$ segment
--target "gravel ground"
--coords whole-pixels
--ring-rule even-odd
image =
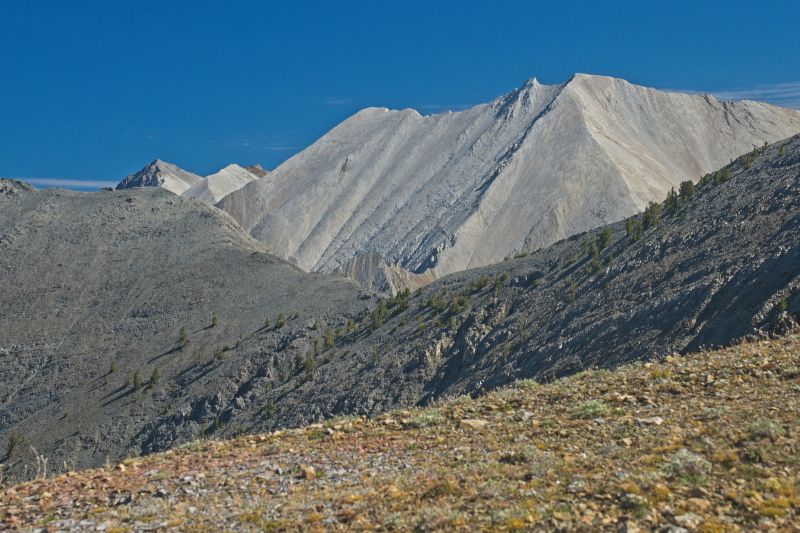
[[[0,493],[0,523],[5,529],[60,531],[270,531],[359,530],[478,531],[548,530],[575,531],[784,531],[796,529],[800,514],[800,335],[776,340],[753,342],[718,351],[671,357],[660,363],[635,363],[613,371],[588,371],[543,385],[525,379],[480,398],[458,397],[428,409],[391,411],[372,420],[359,417],[340,418],[299,429],[238,438],[230,441],[200,440],[174,450],[105,467],[12,486]]]

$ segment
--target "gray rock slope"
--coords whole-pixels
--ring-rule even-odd
[[[262,250],[263,246],[243,232],[229,216],[214,207],[184,199],[157,188],[90,193],[55,190],[34,191],[18,182],[0,180],[0,420],[0,461],[17,471],[33,463],[30,445],[49,459],[50,472],[95,465],[148,449],[138,442],[149,422],[165,413],[181,413],[197,424],[173,428],[169,443],[199,436],[202,422],[213,432],[215,403],[231,394],[247,397],[247,384],[263,371],[274,377],[293,368],[309,321],[326,319],[333,324],[361,311],[369,302],[354,282],[318,274],[307,274]],[[255,334],[264,353],[249,361],[228,357],[239,343]],[[264,328],[267,317],[274,324],[280,312],[288,322],[281,328]],[[5,457],[12,434],[20,438],[13,457]],[[133,387],[137,371],[143,386],[138,393]],[[157,368],[157,383],[146,387]],[[181,342],[181,328],[186,330],[186,343]]]
[[[423,116],[413,110],[366,109],[351,117],[270,173],[270,181],[253,182],[217,204],[272,251],[308,271],[354,270],[353,256],[376,252],[389,265],[395,265],[417,274],[427,272],[436,276],[494,263],[522,251],[531,251],[583,231],[630,216],[686,178],[695,180],[755,147],[800,133],[800,112],[749,101],[721,102],[710,96],[664,92],[634,85],[620,79],[578,74],[562,85],[540,85],[534,78],[520,88],[489,103],[460,112]],[[382,276],[373,286],[385,285],[384,269],[367,270]]]
[[[349,282],[322,274],[305,274],[266,253],[222,212],[154,189],[87,194],[52,191],[33,192],[13,185],[0,198],[0,301],[0,455],[14,434],[17,446],[5,460],[10,471],[25,475],[25,467],[35,463],[31,445],[48,458],[51,470],[88,466],[125,456],[169,448],[203,436],[215,438],[306,423],[346,412],[373,414],[395,406],[425,404],[440,396],[479,393],[521,377],[545,379],[596,366],[607,366],[729,343],[746,336],[779,333],[795,326],[800,307],[800,136],[745,156],[705,179],[693,197],[663,212],[657,225],[637,231],[642,216],[569,238],[530,255],[444,277],[407,296],[378,303]],[[278,313],[290,318],[282,328],[275,327]],[[138,370],[143,385],[136,391],[133,377]]]

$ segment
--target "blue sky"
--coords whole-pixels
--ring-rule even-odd
[[[544,83],[562,82],[575,71],[618,76],[637,83],[661,88],[712,92],[730,98],[755,98],[800,108],[800,1],[777,1],[762,4],[740,1],[603,2],[355,1],[300,2],[232,1],[3,1],[0,12],[0,176],[85,181],[88,187],[119,179],[157,157],[204,175],[234,161],[273,168],[363,106],[410,107],[429,113],[482,103],[510,90],[534,75]]]

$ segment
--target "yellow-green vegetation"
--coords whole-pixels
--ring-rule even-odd
[[[91,529],[102,527],[109,531],[169,530],[178,531],[317,530],[478,531],[550,530],[579,531],[654,530],[670,524],[693,531],[793,530],[800,520],[800,335],[651,363],[627,366],[613,372],[591,370],[544,385],[526,380],[476,399],[461,397],[438,403],[434,409],[394,411],[373,419],[346,417],[303,428],[225,441],[203,440],[166,453],[123,461],[119,465],[21,484],[0,491],[0,528]]]

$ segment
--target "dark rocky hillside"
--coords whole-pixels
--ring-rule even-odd
[[[91,193],[56,190],[35,191],[16,182],[0,182],[0,332],[0,461],[15,470],[33,464],[34,451],[48,459],[51,471],[92,466],[123,456],[149,450],[147,424],[163,415],[183,416],[185,423],[171,428],[170,443],[218,432],[226,415],[219,410],[236,408],[231,398],[248,398],[257,375],[280,379],[293,371],[296,354],[307,349],[308,325],[322,319],[344,328],[346,315],[354,315],[369,305],[368,296],[348,280],[303,272],[262,250],[261,244],[244,234],[226,214],[212,207],[156,189]],[[237,345],[257,336],[259,351],[243,357]],[[275,327],[280,313],[286,325]]]
[[[342,279],[306,274],[267,254],[224,214],[162,191],[127,191],[87,194],[14,190],[0,197],[0,300],[0,452],[14,444],[7,460],[12,469],[36,468],[33,448],[48,459],[51,470],[96,465],[106,460],[165,449],[202,436],[222,437],[308,423],[337,414],[374,414],[398,406],[424,404],[443,396],[480,393],[521,377],[544,380],[594,366],[604,367],[731,343],[743,337],[784,333],[794,327],[800,301],[800,136],[745,156],[703,180],[694,193],[641,216],[565,240],[531,255],[452,275],[410,294],[379,303]],[[275,324],[278,314],[293,318],[280,329]],[[138,370],[142,384],[136,391],[134,376]]]
[[[565,240],[526,257],[513,258],[493,266],[454,274],[420,290],[407,300],[395,299],[395,305],[364,318],[364,328],[342,340],[338,347],[320,358],[311,382],[278,384],[268,396],[277,406],[277,424],[294,424],[334,412],[374,413],[395,405],[423,404],[442,395],[475,394],[519,378],[548,379],[592,367],[604,367],[729,344],[744,337],[781,334],[795,328],[800,309],[800,135],[741,157],[720,171],[705,177],[692,196],[671,207],[661,206],[658,223],[647,229],[644,215]]]

